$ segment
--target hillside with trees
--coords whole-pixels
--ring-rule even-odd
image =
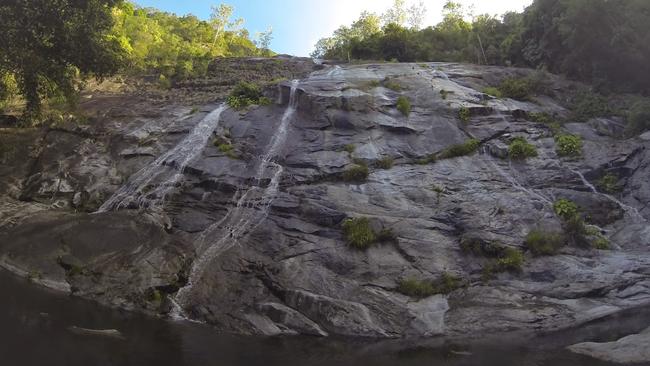
[[[498,17],[485,14],[473,15],[456,2],[448,1],[443,10],[443,19],[438,25],[422,28],[423,5],[406,8],[404,0],[396,0],[393,7],[382,15],[365,12],[351,26],[341,26],[332,36],[319,40],[312,56],[326,59],[357,60],[376,60],[406,62],[444,61],[540,68],[591,83],[603,90],[649,93],[650,83],[650,2],[643,0],[537,0],[522,13],[510,12]]]

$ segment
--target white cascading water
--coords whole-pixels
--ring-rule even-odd
[[[257,183],[243,193],[238,192],[236,196],[241,195],[236,204],[223,218],[206,229],[199,237],[197,241],[197,257],[193,264],[186,286],[179,290],[174,300],[177,305],[171,318],[185,318],[182,314],[182,308],[186,305],[194,284],[202,277],[209,264],[217,257],[237,244],[239,240],[256,229],[265,220],[268,215],[271,204],[277,195],[284,168],[274,161],[286,141],[290,124],[297,107],[297,99],[296,95],[299,82],[294,80],[291,86],[289,103],[280,123],[269,144],[266,152],[261,158],[254,181]],[[259,187],[266,174],[274,170],[269,184],[263,190]]]
[[[104,212],[126,208],[132,205],[139,207],[151,207],[163,203],[167,195],[173,190],[183,177],[183,171],[204,149],[208,140],[218,125],[222,113],[227,106],[223,104],[203,118],[193,130],[177,145],[159,157],[151,163],[133,175],[126,184],[119,189],[99,208],[98,212]]]
[[[644,222],[645,220],[636,208],[625,204],[613,197],[607,194],[598,191],[596,187],[588,181],[584,175],[579,171],[571,169],[571,172],[579,176],[584,185],[588,188],[594,193],[603,197],[620,206],[629,217],[634,220],[638,222]]]
[[[500,175],[510,183],[512,187],[516,189],[540,200],[547,205],[552,206],[553,204],[551,200],[547,197],[535,191],[535,190],[524,187],[513,175],[509,174],[498,165],[490,155],[484,153],[485,158],[484,160]]]

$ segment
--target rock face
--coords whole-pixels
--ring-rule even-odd
[[[615,342],[601,343],[590,342],[577,344],[569,347],[572,352],[585,355],[606,361],[624,364],[638,364],[650,362],[650,328],[639,334],[631,335],[623,338]]]
[[[575,85],[549,74],[550,94],[529,102],[491,98],[480,91],[503,78],[530,74],[528,70],[448,64],[392,64],[325,67],[322,71],[303,63],[298,83],[286,81],[265,90],[275,105],[224,111],[213,135],[219,146],[210,143],[189,163],[164,200],[163,210],[137,206],[90,215],[131,177],[181,141],[216,105],[207,105],[196,114],[183,104],[148,108],[145,102],[123,105],[86,126],[44,130],[1,130],[0,139],[15,141],[16,154],[30,159],[3,158],[0,181],[5,193],[0,211],[0,255],[2,266],[40,281],[67,284],[72,293],[112,305],[190,317],[232,332],[251,334],[296,334],[377,337],[434,336],[478,336],[515,330],[548,331],[574,326],[622,310],[650,304],[649,155],[646,148],[650,142],[640,138],[621,140],[621,121],[603,118],[585,123],[567,123],[563,128],[584,138],[583,158],[559,158],[550,126],[526,120],[533,111],[569,117],[561,102]],[[535,257],[524,247],[524,237],[534,228],[557,230],[562,226],[551,205],[562,197],[573,201],[610,241],[611,251],[567,246],[557,256]],[[461,242],[523,250],[526,258],[521,271],[496,273],[490,281],[483,276],[491,259],[461,250]],[[368,218],[375,231],[392,232],[391,238],[363,250],[350,248],[340,226],[346,218]],[[461,279],[465,286],[425,298],[407,296],[397,291],[401,279],[435,280],[450,275]],[[481,141],[478,153],[423,164],[421,160],[471,138]],[[515,137],[524,137],[537,148],[538,156],[521,162],[507,160],[508,143]],[[621,191],[613,197],[597,191],[594,184],[607,173],[616,174]],[[370,168],[367,181],[346,181],[344,172],[362,162]],[[153,181],[139,193],[146,198],[170,181]],[[409,99],[412,107],[408,117],[395,108],[400,95]],[[467,122],[458,118],[461,109],[471,113]],[[162,164],[173,172],[174,158]]]

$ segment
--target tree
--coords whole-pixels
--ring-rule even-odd
[[[273,39],[273,31],[272,27],[270,27],[264,32],[259,32],[257,36],[258,39],[257,44],[258,48],[260,48],[264,54],[268,56],[270,53],[270,46],[271,42]]]
[[[77,88],[77,82],[82,78],[91,74],[100,77],[108,76],[118,71],[123,55],[123,50],[118,39],[109,35],[113,25],[112,7],[120,4],[122,0],[91,0],[87,1],[67,0],[3,0],[0,4],[0,51],[0,73],[9,73],[14,75],[20,92],[27,101],[26,112],[27,117],[40,115],[42,98],[57,92],[71,98]]]
[[[424,3],[421,0],[420,2],[411,6],[407,11],[408,23],[411,29],[416,30],[420,30],[423,22],[426,15],[427,9]]]
[[[392,8],[388,9],[382,17],[385,25],[394,24],[402,26],[406,23],[407,19],[407,12],[405,8],[405,0],[394,0]]]

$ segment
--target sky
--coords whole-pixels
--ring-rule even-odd
[[[349,25],[365,10],[381,14],[392,5],[394,0],[230,0],[224,2],[235,7],[235,18],[243,18],[245,22],[244,27],[248,29],[252,35],[265,30],[269,27],[273,28],[273,40],[270,48],[276,52],[306,57],[313,51],[313,47],[319,39],[328,36],[341,25]],[[216,0],[133,0],[140,6],[153,7],[180,15],[193,14],[203,19],[209,19],[211,6],[222,2]],[[527,6],[531,4],[533,0],[456,0],[464,5],[474,7],[474,14],[485,14],[499,15],[509,11],[521,11]],[[441,10],[446,0],[423,0],[428,10],[424,24],[425,26],[437,24],[441,19]],[[417,0],[407,0],[408,5]]]

